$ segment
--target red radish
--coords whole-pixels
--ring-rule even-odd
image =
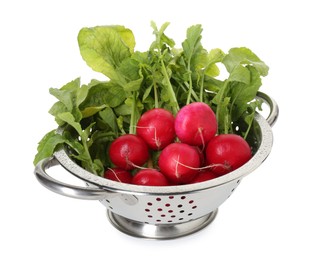
[[[211,171],[207,170],[206,171],[200,172],[199,173],[199,174],[195,176],[195,178],[189,183],[196,183],[206,181],[219,177],[219,175]]]
[[[112,180],[119,182],[126,183],[131,183],[132,181],[132,174],[128,171],[118,168],[110,168],[104,172],[104,178]]]
[[[109,156],[113,164],[120,168],[127,170],[133,169],[137,166],[142,166],[148,160],[149,156],[149,152],[148,147],[141,137],[131,134],[125,134],[115,139],[112,143],[109,149]]]
[[[151,186],[168,186],[169,184],[168,180],[166,178],[162,173],[155,169],[145,169],[141,170],[133,177],[132,184],[138,185]]]
[[[150,148],[154,150],[160,150],[162,149],[173,141],[175,137],[174,122],[174,117],[171,112],[161,108],[156,108],[147,111],[142,115],[137,124],[136,134],[143,138]]]
[[[199,154],[197,150],[193,147],[187,144],[181,143],[171,143],[162,150],[159,156],[158,164],[161,172],[174,184],[184,184],[190,182],[194,178],[197,173],[201,163]]]
[[[210,106],[202,102],[194,102],[185,106],[180,109],[176,116],[175,123],[175,131],[178,138],[184,143],[191,145],[199,146],[203,146],[216,134],[217,128],[217,122],[216,117],[213,111]]]
[[[238,168],[244,164],[252,157],[250,145],[240,136],[235,134],[221,134],[211,139],[206,148],[206,158],[207,164],[212,166],[211,171],[221,175],[225,174]]]

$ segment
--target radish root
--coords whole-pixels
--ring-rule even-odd
[[[109,168],[107,169],[111,171],[112,171],[114,175],[118,181],[118,182],[122,182],[118,177],[117,173],[113,170],[115,169]]]
[[[151,139],[155,142],[155,143],[158,148],[161,146],[161,143],[158,137],[157,136],[157,131],[156,127],[152,127],[148,126],[146,127],[136,126],[136,128],[147,129],[153,129],[154,131],[154,138]]]
[[[176,168],[177,168],[179,164],[180,165],[189,169],[196,170],[202,170],[209,169],[217,167],[221,167],[227,170],[230,170],[231,169],[230,165],[226,164],[212,164],[205,166],[197,168],[186,165],[182,163],[177,160],[175,160],[176,164]]]

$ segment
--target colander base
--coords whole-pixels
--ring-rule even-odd
[[[186,222],[181,223],[161,224],[156,225],[135,221],[116,214],[109,210],[107,212],[108,218],[112,225],[120,231],[130,236],[151,239],[172,239],[182,237],[196,232],[204,228],[212,222],[215,218],[219,209],[217,209],[202,217]]]

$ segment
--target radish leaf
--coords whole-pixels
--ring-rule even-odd
[[[105,75],[109,78],[116,81],[122,85],[124,81],[123,77],[119,73],[117,69],[121,64],[123,60],[131,56],[133,52],[135,44],[135,40],[132,31],[122,26],[99,26],[91,28],[82,28],[78,35],[78,40],[81,56],[92,69]]]

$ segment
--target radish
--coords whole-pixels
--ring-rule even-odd
[[[130,170],[142,165],[146,163],[149,158],[149,151],[147,145],[142,138],[133,134],[125,134],[115,139],[112,143],[109,149],[109,156],[113,164],[118,167],[126,170]]]
[[[220,176],[215,173],[209,170],[205,170],[207,171],[199,172],[199,174],[189,183],[196,183],[206,181],[219,177]]]
[[[132,184],[138,185],[151,186],[168,186],[169,184],[168,180],[166,178],[162,173],[155,169],[153,169],[147,168],[149,169],[145,169],[141,170],[133,177]]]
[[[250,145],[240,136],[235,134],[221,134],[211,139],[206,148],[206,158],[207,164],[212,166],[210,170],[220,175],[225,174],[238,168],[244,164],[252,157]]]
[[[132,181],[132,174],[128,171],[118,168],[110,168],[104,172],[104,178],[116,181],[123,183],[131,183]]]
[[[175,123],[175,131],[177,136],[181,141],[181,142],[189,144],[189,145],[202,146],[204,147],[207,142],[216,134],[217,128],[217,122],[216,117],[213,111],[210,106],[202,102],[194,102],[185,106],[180,109],[176,116]]]
[[[153,150],[160,150],[162,149],[173,141],[175,137],[174,122],[174,117],[171,112],[161,108],[157,108],[146,111],[140,118],[137,124],[136,134],[142,137],[149,147]]]
[[[197,173],[201,163],[199,154],[197,150],[193,147],[187,144],[181,143],[171,143],[162,150],[159,156],[158,164],[161,172],[174,184],[184,184],[190,182],[194,178]]]

